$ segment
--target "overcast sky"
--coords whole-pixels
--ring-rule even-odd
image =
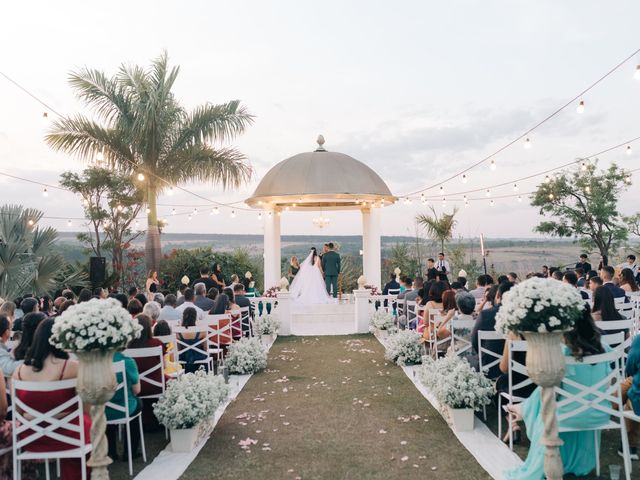
[[[269,168],[289,156],[314,149],[318,133],[326,136],[325,148],[349,154],[375,169],[397,195],[431,185],[485,156],[532,126],[640,46],[637,25],[640,1],[603,2],[594,0],[549,1],[299,1],[121,1],[98,2],[62,1],[8,2],[3,6],[3,26],[0,32],[0,69],[65,115],[81,110],[67,83],[68,72],[86,65],[112,74],[122,62],[146,65],[166,48],[172,63],[182,67],[174,92],[186,106],[240,99],[256,117],[255,125],[235,142],[251,161],[255,171],[254,180],[240,191],[225,192],[213,185],[188,185],[189,189],[223,202],[247,198]],[[457,179],[445,184],[445,193],[483,187],[544,170],[639,136],[640,82],[632,77],[639,58],[633,59],[585,97],[586,111],[580,116],[573,106],[530,136],[535,146],[527,151],[518,143],[495,158],[499,168],[493,173],[486,165],[470,171],[467,186]],[[55,184],[61,171],[83,169],[81,161],[51,152],[43,142],[42,107],[0,76],[0,171]],[[530,237],[540,217],[527,201],[498,200],[492,209],[485,198],[460,212],[457,234],[497,237]],[[70,193],[54,191],[44,200],[41,187],[0,177],[0,202],[42,208],[47,216],[82,217],[81,202]],[[160,214],[170,219],[169,232],[220,233],[261,233],[263,229],[256,212],[210,216],[206,210],[189,222],[186,217],[170,217],[170,207],[160,207]],[[288,213],[283,216],[282,234],[361,234],[359,212],[330,213],[331,225],[322,232],[311,225],[314,214]],[[413,217],[425,207],[397,205],[383,210],[383,235],[413,234]],[[623,167],[637,168],[640,155],[640,141],[631,157],[621,149],[600,157],[602,166],[617,160]],[[159,199],[160,204],[193,205],[203,201],[185,193]],[[636,185],[624,196],[623,212],[636,212],[640,193]],[[521,192],[530,192],[541,178],[520,183]],[[78,230],[61,221],[46,221],[63,231]],[[514,193],[511,185],[493,190],[493,196]]]

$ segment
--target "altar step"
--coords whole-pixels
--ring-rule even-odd
[[[336,304],[334,305],[316,305],[307,307],[304,309],[293,309],[292,314],[291,331],[291,335],[304,336],[337,335],[347,335],[356,333],[355,318],[355,304]]]

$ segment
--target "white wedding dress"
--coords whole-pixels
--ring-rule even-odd
[[[290,286],[290,292],[295,303],[299,305],[306,305],[335,303],[335,299],[328,295],[324,279],[321,270],[320,259],[317,255],[314,263],[313,258],[313,252],[311,252],[305,260],[301,263],[300,268]]]

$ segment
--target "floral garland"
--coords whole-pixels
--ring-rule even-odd
[[[238,341],[231,344],[228,349],[225,359],[225,363],[228,368],[230,373],[241,374],[251,374],[266,368],[267,362],[267,351],[256,337],[250,338],[243,337]]]
[[[577,319],[582,316],[585,306],[585,302],[576,288],[553,279],[531,278],[517,285],[505,294],[501,302],[501,307],[496,316],[496,331],[506,334],[510,331],[518,333],[525,332],[535,332],[546,333],[554,331],[564,331],[571,328]]]
[[[385,358],[395,362],[401,366],[409,364],[418,364],[422,362],[423,349],[421,342],[421,335],[412,330],[401,330],[387,338],[386,347]]]
[[[393,314],[383,309],[377,309],[371,316],[369,322],[370,331],[373,332],[376,330],[395,330],[395,319]]]
[[[365,285],[364,288],[370,290],[370,294],[371,296],[375,296],[382,295],[381,291],[375,286],[373,285]]]
[[[51,345],[61,350],[76,352],[83,352],[95,350],[112,350],[120,348],[135,338],[139,338],[142,328],[134,318],[123,308],[120,302],[114,299],[93,299],[70,307],[63,314],[56,318],[49,341]]]
[[[265,315],[264,317],[256,319],[254,323],[254,333],[258,335],[272,335],[277,334],[280,326],[280,322],[271,315]]]
[[[493,383],[483,374],[474,370],[466,360],[456,355],[450,355],[434,361],[431,357],[424,357],[423,366],[419,373],[419,378],[424,385],[429,388],[441,405],[453,408],[470,408],[478,411],[484,406],[490,403],[494,390]]]
[[[269,298],[277,298],[280,288],[275,286],[270,288],[265,291],[263,296]]]
[[[170,429],[186,429],[193,428],[212,415],[218,407],[228,398],[229,388],[222,377],[207,373],[203,370],[199,370],[194,373],[188,373],[168,382],[166,391],[153,407],[154,413],[160,423]]]

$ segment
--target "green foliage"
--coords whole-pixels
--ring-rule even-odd
[[[79,114],[57,120],[45,140],[54,150],[66,152],[91,161],[99,152],[103,155],[107,165],[127,174],[142,173],[146,176],[146,200],[149,207],[146,258],[148,270],[157,270],[160,258],[160,246],[156,200],[158,194],[173,184],[180,184],[192,181],[209,181],[221,184],[223,188],[239,186],[250,178],[251,169],[244,155],[232,147],[214,147],[215,143],[227,143],[243,132],[253,121],[253,116],[236,100],[220,105],[205,104],[188,111],[178,102],[172,91],[179,72],[179,67],[169,68],[166,51],[151,63],[149,69],[123,64],[116,75],[109,77],[100,70],[85,68],[70,75],[70,83],[78,98],[93,111],[95,119]]]
[[[449,247],[448,255],[451,266],[455,269],[454,274],[456,276],[459,270],[465,270],[467,274],[467,279],[471,285],[475,285],[475,279],[483,272],[483,268],[480,262],[476,258],[472,258],[470,254],[467,256],[467,250],[464,244],[464,240],[460,237],[457,242]]]
[[[539,213],[553,219],[540,222],[535,231],[559,237],[572,237],[578,240],[587,250],[595,246],[602,255],[608,255],[620,245],[627,238],[628,232],[624,219],[618,210],[619,195],[630,186],[630,177],[628,172],[613,164],[606,170],[597,169],[596,164],[588,164],[584,170],[578,167],[562,172],[548,182],[539,185],[530,204],[539,208]]]
[[[237,274],[241,280],[248,271],[252,273],[252,278],[256,283],[256,287],[261,293],[263,289],[262,281],[263,273],[262,258],[253,257],[244,249],[238,249],[230,253],[222,252],[216,253],[207,248],[198,248],[194,249],[175,249],[162,257],[161,264],[163,287],[175,292],[180,286],[181,279],[185,274],[191,282],[200,276],[199,270],[203,266],[212,267],[215,262],[220,263],[226,285],[230,284],[230,278],[233,273]]]
[[[429,206],[433,215],[420,214],[416,216],[416,222],[425,229],[427,234],[431,240],[440,244],[440,248],[443,253],[445,250],[445,243],[453,238],[453,231],[457,222],[455,219],[458,209],[456,208],[449,214],[444,213],[439,217],[436,212],[434,206]]]
[[[388,274],[397,268],[399,268],[403,274],[413,278],[420,273],[420,266],[416,255],[415,248],[416,247],[405,242],[397,243],[391,247],[389,254],[389,258],[383,261],[383,278],[387,278]]]
[[[42,212],[35,209],[25,209],[21,206],[15,205],[5,205],[0,208],[0,297],[7,298],[13,298],[26,293],[43,294],[51,292],[60,286],[82,285],[84,281],[83,275],[76,270],[70,269],[62,256],[52,251],[57,238],[57,231],[51,227],[41,228],[36,225],[42,217]]]

